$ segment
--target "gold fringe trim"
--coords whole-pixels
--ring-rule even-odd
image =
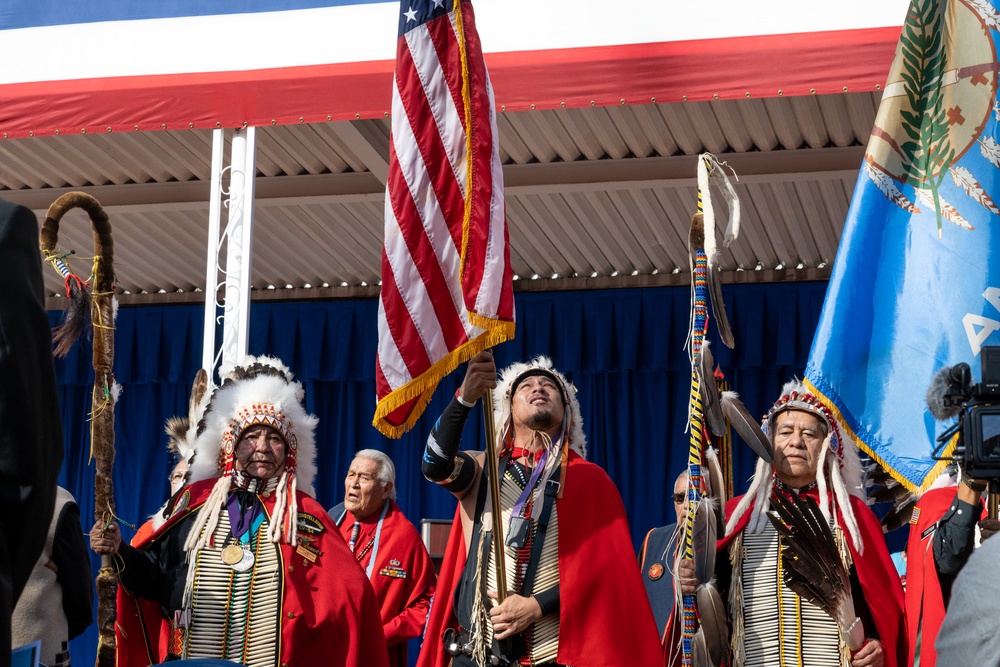
[[[487,665],[486,654],[489,647],[489,640],[487,624],[491,623],[485,604],[486,591],[484,591],[490,554],[486,553],[485,542],[486,525],[480,528],[479,538],[475,551],[478,555],[478,566],[472,582],[475,593],[471,615],[470,642],[473,649],[473,657],[478,665]],[[491,535],[491,539],[497,539],[498,536]]]
[[[455,370],[458,366],[486,349],[513,338],[514,332],[514,322],[509,322],[507,326],[492,329],[467,342],[440,359],[420,375],[402,386],[394,390],[378,401],[372,425],[387,437],[398,438],[411,429],[422,414],[439,382],[445,376]],[[384,418],[409,401],[420,397],[404,424],[396,425],[387,423]]]

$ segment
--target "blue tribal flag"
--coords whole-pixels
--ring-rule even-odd
[[[927,489],[946,464],[932,458],[937,436],[949,425],[936,422],[926,407],[925,394],[934,374],[943,367],[966,361],[978,382],[982,347],[1000,344],[1000,164],[997,40],[1000,23],[999,0],[912,0],[854,192],[806,372],[807,382],[834,408],[857,444],[913,492]]]

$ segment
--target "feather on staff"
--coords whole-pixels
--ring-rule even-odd
[[[700,623],[697,635],[701,636],[705,648],[708,661],[699,663],[716,667],[722,663],[725,657],[729,633],[726,610],[721,596],[714,583],[710,582],[699,586],[696,597]]]
[[[720,436],[724,434],[726,429],[726,424],[720,401],[718,388],[714,375],[714,360],[710,350],[708,341],[704,341],[694,364],[698,377],[698,382],[702,397],[706,424],[713,435]]]
[[[719,333],[720,338],[726,346],[732,348],[734,344],[734,338],[724,306],[721,289],[721,278],[716,270],[706,268],[705,277],[713,314]],[[692,273],[694,273],[696,262],[696,256],[699,251],[708,255],[705,247],[707,240],[703,213],[696,213],[692,219],[689,237],[689,260]]]
[[[720,397],[721,408],[726,418],[739,435],[753,450],[757,455],[767,463],[771,463],[773,459],[773,446],[768,438],[764,433],[759,424],[751,415],[739,398],[737,393],[733,391],[723,391]]]

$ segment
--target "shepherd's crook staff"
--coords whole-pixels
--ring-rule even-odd
[[[63,324],[54,332],[55,354],[64,357],[84,329],[89,304],[91,322],[93,326],[93,366],[95,375],[91,417],[91,458],[95,460],[95,518],[108,526],[115,516],[112,473],[114,457],[114,410],[115,398],[112,393],[114,352],[114,288],[113,245],[111,228],[107,214],[96,199],[82,192],[70,192],[57,199],[50,207],[40,233],[41,248],[46,260],[65,278],[67,295],[70,299]],[[95,247],[90,285],[71,272],[63,255],[55,254],[59,223],[65,213],[74,208],[82,208],[88,213],[92,224]],[[112,556],[104,555],[97,579],[99,640],[96,664],[100,667],[112,667],[115,662],[115,635],[117,575],[113,566]]]

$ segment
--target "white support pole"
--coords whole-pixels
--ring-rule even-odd
[[[239,319],[240,338],[242,345],[239,351],[241,357],[246,355],[248,351],[249,329],[249,319],[251,284],[251,263],[253,240],[253,213],[255,198],[256,128],[251,126],[246,128],[245,166],[244,170],[245,178],[243,194],[244,222],[243,251],[244,262],[241,266],[241,282],[245,287],[245,297]]]
[[[202,367],[208,372],[210,380],[214,385],[214,370],[216,358],[215,341],[218,281],[221,213],[221,187],[224,153],[224,135],[222,129],[215,129],[213,132],[209,212],[206,267],[205,302]]]
[[[222,366],[230,366],[247,354],[248,335],[252,241],[252,219],[255,167],[255,128],[249,127],[234,133],[231,150],[231,167],[226,275],[226,283],[222,354]]]

